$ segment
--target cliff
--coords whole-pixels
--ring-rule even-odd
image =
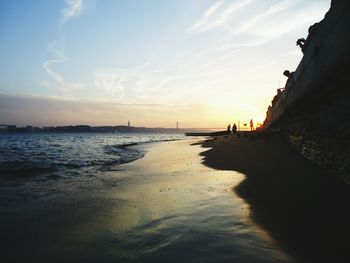
[[[340,176],[348,183],[350,183],[350,89],[349,81],[350,71],[350,1],[344,0],[333,0],[330,9],[321,22],[315,24],[309,28],[309,34],[302,49],[304,55],[296,70],[292,73],[287,82],[285,89],[277,94],[268,109],[264,125],[265,132],[276,130],[280,131],[288,137],[291,144],[305,157]]]

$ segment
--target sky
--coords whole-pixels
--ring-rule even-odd
[[[295,43],[299,37],[307,38],[308,27],[322,19],[330,6],[330,0],[132,0],[1,0],[0,8],[0,124],[7,124],[45,126],[78,124],[99,125],[113,125],[126,124],[129,119],[134,126],[158,127],[175,127],[177,120],[181,127],[226,127],[227,123],[247,122],[252,118],[256,121],[263,121],[266,110],[278,88],[284,86],[286,79],[282,74],[284,70],[295,70],[303,55]]]

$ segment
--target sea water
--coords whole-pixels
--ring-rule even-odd
[[[113,166],[133,161],[143,157],[145,152],[141,150],[130,148],[130,146],[155,142],[179,140],[184,138],[184,134],[164,134],[142,133],[9,133],[5,134],[0,134],[0,191],[1,203],[8,202],[9,197],[13,200],[17,198],[22,198],[23,196],[37,198],[42,195],[47,195],[47,190],[50,185],[51,188],[62,181],[85,181],[94,177],[98,172],[108,170]]]
[[[137,150],[128,148],[128,146],[155,142],[177,140],[185,137],[180,134],[149,134],[127,133],[120,133],[116,134],[110,133],[36,133],[32,134],[0,134],[0,177],[34,177],[40,175],[46,175],[48,178],[54,176],[68,177],[90,173],[109,166],[133,161],[143,156],[144,152]]]
[[[0,262],[180,262],[290,262],[273,244],[260,237],[259,230],[252,224],[246,221],[249,208],[233,193],[232,188],[241,176],[232,171],[219,171],[203,166],[199,154],[201,150],[199,146],[189,146],[187,141],[176,147],[172,146],[155,155],[150,152],[145,164],[120,165],[143,157],[150,146],[134,147],[138,145],[185,139],[182,134],[161,134],[45,133],[31,134],[0,134]],[[161,147],[168,147],[163,142]]]

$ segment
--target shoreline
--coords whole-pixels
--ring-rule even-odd
[[[348,238],[350,234],[350,213],[347,208],[350,197],[348,186],[297,154],[283,137],[266,134],[252,137],[239,137],[227,136],[205,141],[202,146],[210,149],[200,153],[204,158],[203,164],[214,169],[237,171],[245,175],[245,179],[235,188],[235,192],[249,204],[252,211],[252,220],[268,231],[275,240],[291,255],[302,262],[345,262],[349,259],[348,252]]]
[[[278,242],[263,228],[262,228],[251,219],[252,212],[246,200],[233,191],[244,179],[244,175],[236,171],[225,171],[207,166],[203,161],[202,155],[203,151],[202,144],[207,138],[203,137],[201,138],[192,138],[181,140],[162,142],[157,142],[132,146],[131,148],[138,149],[146,152],[143,157],[132,162],[119,165],[126,173],[138,173],[152,174],[152,178],[157,178],[147,190],[159,186],[160,193],[165,194],[174,190],[173,187],[160,186],[159,182],[169,183],[169,178],[164,180],[157,176],[172,176],[171,181],[177,185],[175,192],[182,188],[187,190],[182,191],[193,194],[197,191],[201,192],[198,201],[201,205],[209,207],[213,205],[211,198],[217,199],[217,195],[221,195],[220,199],[213,201],[218,203],[215,209],[216,213],[209,213],[204,216],[200,220],[206,221],[205,217],[213,218],[218,217],[222,214],[229,217],[231,222],[231,215],[226,206],[222,204],[226,202],[233,203],[238,202],[240,219],[244,226],[242,231],[252,234],[248,243],[254,243],[256,238],[265,243],[267,250],[265,255],[254,256],[255,251],[251,251],[252,255],[247,258],[242,257],[241,251],[229,250],[226,255],[215,254],[215,251],[201,251],[208,256],[195,258],[194,262],[201,258],[206,262],[226,261],[232,259],[251,260],[262,262],[295,262],[295,258],[285,253]],[[159,255],[153,255],[152,260],[165,258],[184,249],[183,247],[179,247],[169,254],[163,254],[161,250]],[[179,197],[177,193],[172,201],[168,200],[168,208],[173,209],[173,212],[178,213],[183,204],[176,208],[172,202]],[[179,181],[185,173],[190,173],[190,182],[185,175],[184,183]],[[195,230],[196,226],[194,225],[188,229],[190,233],[201,232]],[[225,235],[230,233],[220,233],[225,241]],[[147,197],[142,197],[142,202],[147,201]],[[205,178],[208,176],[214,176],[218,178]],[[185,260],[184,258],[175,256],[177,259]],[[196,174],[191,174],[193,167]],[[204,237],[209,233],[205,233],[199,240]],[[202,185],[206,185],[207,189],[203,189]],[[141,195],[149,195],[144,191]],[[246,248],[241,250],[250,249],[248,244]],[[140,192],[137,188],[132,191]],[[208,191],[210,198],[206,197]],[[195,210],[190,213],[196,214]],[[218,209],[221,207],[226,207],[223,209]],[[202,173],[200,177],[198,172]],[[226,194],[225,198],[221,197]],[[192,178],[198,176],[199,178]],[[200,190],[193,190],[197,188]]]
[[[288,263],[293,262],[266,233],[251,220],[249,206],[231,190],[244,178],[242,174],[232,171],[222,171],[210,168],[202,164],[200,141],[196,139],[157,143],[131,147],[140,147],[148,152],[144,157],[133,162],[119,165],[108,171],[103,171],[81,181],[57,181],[58,187],[49,191],[63,189],[42,206],[39,200],[23,200],[23,209],[2,208],[4,216],[0,218],[0,228],[2,235],[0,242],[4,252],[2,258],[10,262],[25,261],[34,262],[46,262],[47,258],[51,258],[53,262],[71,261],[78,262],[94,261],[103,262],[196,262],[200,261],[211,262],[225,262],[230,261],[251,262],[257,261],[266,263],[281,262]]]

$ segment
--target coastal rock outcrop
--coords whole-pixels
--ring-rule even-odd
[[[291,74],[284,90],[278,93],[274,98],[271,106],[269,106],[264,124],[265,132],[277,130],[282,132],[288,137],[290,142],[304,157],[342,177],[350,185],[350,87],[349,83],[350,69],[350,1],[344,0],[332,0],[330,9],[326,14],[323,20],[309,28],[309,34],[302,46],[303,57],[295,72]]]

